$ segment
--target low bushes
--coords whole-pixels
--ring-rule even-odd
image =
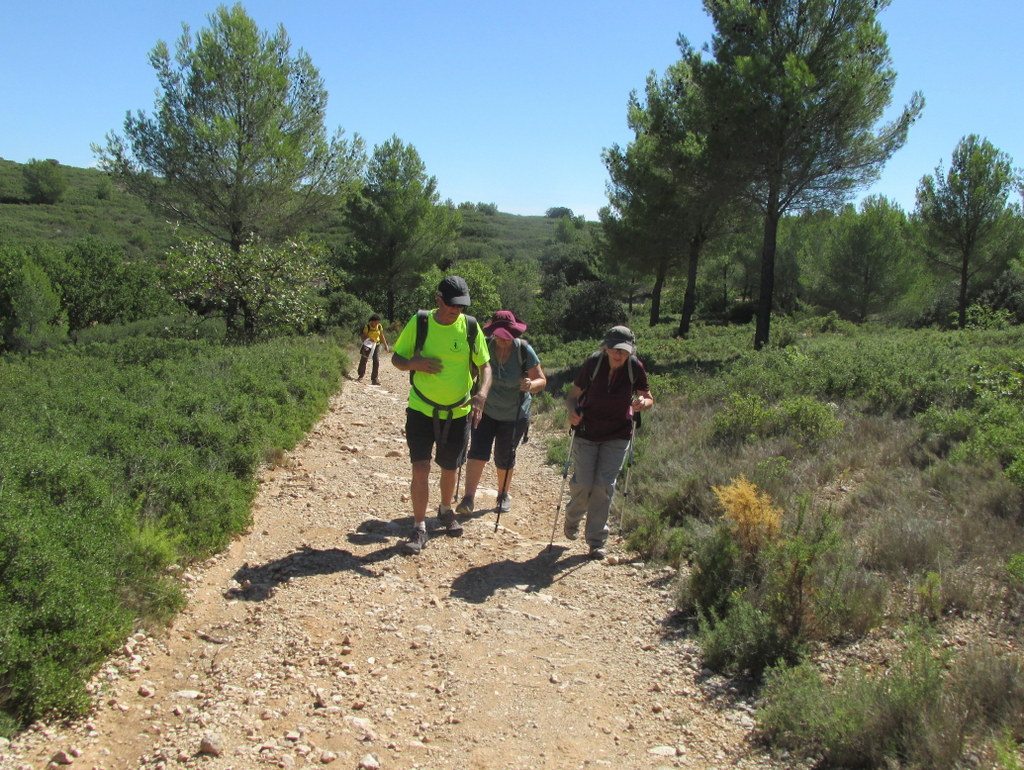
[[[1024,621],[1024,531],[1024,412],[1024,364],[1017,330],[914,331],[845,326],[835,332],[794,326],[756,354],[734,344],[749,331],[698,330],[691,340],[656,339],[645,346],[653,352],[652,389],[659,405],[645,420],[628,503],[619,516],[626,543],[646,557],[680,566],[677,607],[698,634],[706,666],[762,693],[758,719],[768,744],[834,766],[954,767],[979,756],[983,762],[1011,752],[1024,733],[1019,698],[1024,686],[1024,659],[1013,653],[943,656],[967,635],[1012,651]],[[876,670],[861,670],[863,649],[882,642]],[[906,628],[925,628],[921,642],[907,643]]]
[[[964,754],[971,747],[1003,730],[1012,735],[1020,731],[1024,706],[1024,671],[1020,659],[985,644],[973,647],[957,657],[937,653],[926,640],[912,639],[900,656],[882,671],[855,668],[839,681],[829,684],[809,662],[791,669],[779,668],[770,671],[758,719],[764,735],[773,745],[805,757],[818,757],[825,767],[887,767],[948,768],[961,767]]]
[[[0,361],[0,387],[5,399],[0,421],[0,589],[0,708],[7,731],[48,712],[74,713],[84,705],[82,683],[101,658],[123,638],[137,619],[150,622],[165,618],[181,604],[177,586],[167,575],[167,567],[213,553],[248,524],[257,466],[266,455],[294,446],[325,408],[343,364],[341,349],[314,339],[285,339],[242,348],[197,341],[140,338]]]

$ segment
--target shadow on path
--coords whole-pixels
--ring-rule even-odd
[[[262,565],[253,566],[246,563],[234,573],[233,577],[240,587],[229,589],[227,596],[245,601],[263,601],[270,598],[278,586],[296,578],[350,571],[355,572],[365,577],[378,578],[378,574],[366,566],[392,557],[399,553],[397,544],[390,545],[363,556],[353,554],[347,550],[335,548],[322,550],[305,546],[286,556]]]
[[[505,560],[471,568],[456,578],[452,583],[450,597],[481,604],[503,588],[527,585],[526,592],[539,592],[567,574],[590,561],[584,553],[562,558],[567,548],[563,546],[553,546],[549,551],[546,545],[537,555],[525,561]]]

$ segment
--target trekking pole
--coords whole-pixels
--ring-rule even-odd
[[[466,464],[468,447],[471,430],[471,413],[466,415],[466,420],[464,432],[464,437],[462,449],[460,455],[461,461],[459,465],[455,490],[455,498],[458,498],[459,489],[461,485],[462,468]]]
[[[562,476],[562,480],[557,507],[553,523],[550,541],[546,549],[547,552],[552,548],[555,532],[564,494],[565,485],[571,463],[573,446],[576,433],[575,426],[569,428],[570,438],[566,460],[563,467]]]
[[[509,483],[509,477],[515,465],[516,453],[518,443],[517,438],[518,426],[520,422],[522,407],[525,395],[521,390],[520,392],[516,416],[513,426],[513,430],[511,438],[510,466],[506,471],[498,496],[498,502],[494,532],[498,531],[501,513],[501,506],[504,496],[507,495]]]
[[[634,450],[636,434],[641,424],[640,414],[636,413],[633,417],[634,426],[627,449],[626,458],[626,474],[622,491],[622,502],[619,508],[620,520],[624,509],[629,492],[629,483],[631,470],[634,458]]]

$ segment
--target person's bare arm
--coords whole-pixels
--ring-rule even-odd
[[[543,391],[547,383],[547,379],[539,363],[528,371],[526,376],[520,381],[520,390],[528,393],[535,394]]]
[[[392,353],[392,364],[398,369],[402,371],[418,371],[433,374],[440,373],[443,369],[443,365],[440,359],[434,358],[429,358],[418,355],[408,358],[402,356],[397,353]]]
[[[484,406],[492,384],[492,374],[490,364],[487,363],[480,367],[479,376],[479,387],[477,392],[473,397],[471,403],[471,411],[470,415],[471,423],[474,427],[478,425],[483,415]]]

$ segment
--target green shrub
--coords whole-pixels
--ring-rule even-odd
[[[726,614],[720,618],[712,611],[700,617],[698,637],[702,650],[705,665],[713,670],[735,675],[744,675],[758,680],[768,667],[783,662],[791,665],[798,660],[802,651],[798,640],[786,638],[773,618],[765,611],[756,607],[739,592],[731,597]]]
[[[1013,584],[1014,585],[1024,589],[1024,553],[1017,553],[1010,558],[1007,564],[1007,572]]]
[[[980,737],[999,732],[1003,728],[1019,729],[1024,693],[1021,660],[986,648],[972,648],[950,665],[922,640],[915,640],[882,672],[849,671],[832,686],[827,685],[812,664],[806,662],[794,668],[776,667],[767,673],[758,722],[769,744],[804,757],[818,757],[825,766],[951,768],[962,766],[965,750]]]
[[[796,396],[780,402],[778,406],[780,430],[781,434],[793,436],[801,445],[815,446],[842,433],[844,423],[836,417],[834,405],[825,404],[807,396]]]
[[[691,569],[680,594],[680,609],[699,612],[699,614],[720,616],[726,613],[734,592],[742,589],[748,582],[741,550],[728,526],[720,523],[696,543],[691,558]]]
[[[920,765],[921,754],[928,753],[935,759],[949,751],[937,752],[931,744],[937,730],[943,726],[939,718],[942,708],[942,664],[924,645],[915,644],[881,676],[855,673],[833,689],[826,688],[808,663],[791,672],[776,668],[767,678],[759,721],[771,743],[806,756],[820,753],[827,765],[846,767],[883,767],[887,762],[908,761],[914,766],[949,767],[948,763]]]
[[[33,158],[22,168],[25,188],[29,201],[33,203],[44,204],[55,204],[62,199],[68,187],[68,182],[63,170],[58,162],[52,159],[38,160]]]
[[[737,444],[770,434],[774,430],[775,415],[765,402],[763,398],[755,394],[744,394],[734,393],[730,395],[727,407],[717,414],[711,424],[710,433],[712,440],[725,444]]]
[[[119,643],[135,621],[158,622],[182,606],[179,588],[164,572],[171,562],[183,563],[219,550],[249,523],[258,461],[274,449],[291,449],[324,410],[345,360],[340,348],[314,340],[279,340],[237,349],[205,342],[137,337],[25,358],[0,360],[0,389],[6,396],[0,419],[0,490],[0,680],[0,711],[20,725],[49,712],[76,714],[86,702],[82,684],[104,655]]]
[[[710,435],[712,440],[723,444],[734,445],[759,439],[789,435],[799,446],[814,446],[839,434],[843,428],[843,423],[835,415],[835,405],[824,404],[808,396],[795,396],[782,399],[776,406],[769,406],[759,394],[730,394],[728,406],[716,415],[711,424]]]

